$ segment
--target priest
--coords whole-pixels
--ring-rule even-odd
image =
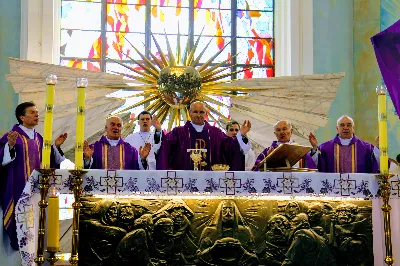
[[[151,148],[151,143],[146,143],[143,147],[139,147],[139,152],[133,147],[122,139],[121,135],[123,124],[122,120],[119,117],[113,116],[107,119],[105,127],[106,135],[101,137],[99,141],[94,142],[93,144],[89,145],[87,139],[84,143],[84,164],[85,168],[96,169],[132,170],[147,169],[147,160],[146,160]],[[138,159],[140,155],[140,160]]]
[[[12,249],[19,250],[19,245],[17,238],[14,208],[22,193],[26,183],[33,170],[41,167],[41,159],[43,142],[43,138],[35,129],[39,122],[39,114],[34,102],[25,102],[18,105],[15,111],[16,118],[18,122],[13,128],[0,139],[0,160],[2,161],[1,172],[1,178],[3,183],[2,188],[2,193],[3,223],[6,231],[9,236]],[[60,146],[63,144],[67,137],[67,132],[58,136],[51,148],[51,168],[59,168],[60,164],[65,158]]]
[[[241,144],[249,142],[245,135],[250,130],[251,126],[250,121],[245,121],[242,126],[236,138],[229,137],[218,128],[210,125],[205,119],[207,113],[205,104],[197,101],[190,105],[189,113],[191,120],[186,122],[184,126],[180,126],[175,128],[164,137],[161,146],[157,160],[157,170],[193,170],[194,166],[189,149],[202,149],[207,151],[202,153],[202,159],[199,170],[211,170],[211,166],[217,164],[228,164],[231,171],[244,171],[244,166],[242,162]]]
[[[296,145],[296,143],[291,139],[293,131],[292,125],[289,121],[285,120],[280,120],[274,124],[274,133],[278,141],[273,141],[271,145],[264,150],[257,158],[255,163],[253,167],[253,171],[258,171],[260,162],[272,152],[276,148],[281,144],[292,144]],[[313,169],[318,168],[312,157],[309,152],[308,154],[292,167],[303,168],[308,168]],[[317,160],[317,155],[314,153],[315,161]]]
[[[150,153],[147,158],[148,166],[148,170],[156,170],[156,154],[157,154],[161,144],[161,140],[162,134],[161,125],[159,121],[156,116],[152,116],[150,112],[146,111],[142,111],[138,116],[138,123],[140,128],[138,132],[128,135],[125,139],[125,141],[138,150],[140,147],[144,147],[146,143],[150,143],[151,147]],[[151,132],[151,126],[155,127],[155,132]]]
[[[245,148],[243,151],[242,149],[244,165],[246,171],[251,171],[256,159],[256,156],[251,146],[250,140],[246,145],[245,143]],[[232,138],[236,138],[240,130],[240,126],[238,122],[234,121],[232,121],[226,124],[226,135],[232,137]]]
[[[314,150],[318,152],[318,169],[320,172],[339,173],[378,173],[379,167],[378,163],[379,159],[379,150],[371,144],[358,138],[355,134],[355,128],[354,121],[351,117],[344,115],[337,120],[337,134],[335,138],[322,144],[318,147],[318,140],[311,132],[309,138]]]

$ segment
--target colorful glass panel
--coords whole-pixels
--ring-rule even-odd
[[[239,10],[236,12],[237,20],[237,37],[252,37],[269,38],[273,38],[273,31],[274,27],[273,22],[273,13],[271,12],[247,11]]]
[[[101,52],[101,31],[92,31],[70,30],[61,30],[61,47],[60,51],[61,57],[91,58],[100,58]]]
[[[189,0],[151,0],[151,5],[158,6],[163,6],[178,7],[189,7]]]
[[[231,0],[194,0],[194,8],[209,8],[226,9],[231,9]]]
[[[198,46],[196,50],[195,57],[196,57],[200,54],[210,41],[211,40],[210,44],[205,51],[201,58],[200,64],[206,62],[209,58],[213,56],[219,51],[223,49],[224,45],[228,44],[231,39],[228,37],[203,37],[203,35],[200,39]],[[215,62],[220,62],[225,60],[231,58],[231,45],[229,44],[218,56],[214,61]],[[197,38],[197,36],[195,36],[195,41]]]
[[[245,38],[237,38],[237,48],[238,52],[237,61],[238,64],[249,64],[268,65],[270,66],[274,64],[273,55],[273,43],[272,39]]]
[[[121,73],[133,75],[136,75],[133,71],[117,63],[111,61],[107,61],[106,64],[106,72],[111,73]],[[136,70],[141,71],[143,70],[140,66],[135,64],[130,61],[123,61],[121,62]]]
[[[273,11],[274,5],[273,7],[274,0],[237,0],[237,9],[250,10],[269,11]],[[283,0],[279,0],[277,1],[281,1]]]
[[[131,58],[140,60],[141,58],[137,52],[133,49],[132,45],[138,49],[141,53],[145,54],[145,50],[144,46],[145,40],[145,34],[135,33],[108,32],[107,32],[106,36],[107,36],[108,57],[112,59],[123,60]]]
[[[231,36],[231,10],[223,10],[204,8],[206,9],[194,9],[194,34],[200,34],[203,29],[203,36],[209,35],[207,36]]]
[[[153,6],[151,8],[151,31],[154,33],[164,33],[164,31],[169,34],[178,34],[178,25],[181,34],[188,34],[189,30],[189,9],[187,8],[165,7]]]
[[[86,60],[78,59],[69,59],[61,58],[60,63],[61,66],[65,66],[75,68],[89,70],[93,71],[100,72],[100,65],[99,61]]]
[[[246,69],[244,70],[246,71],[238,73],[237,78],[240,79],[262,78],[269,77],[274,77],[274,68],[270,67],[253,67],[249,68],[248,66],[241,66],[243,67],[238,67],[238,70]]]
[[[63,1],[61,5],[61,29],[66,29],[89,30],[101,30],[101,3],[79,2]]]
[[[169,58],[168,53],[167,45],[165,35],[155,34],[154,35],[154,36],[162,51],[168,59]],[[177,57],[177,45],[178,41],[177,39],[177,35],[168,35],[168,41],[172,50],[175,60]],[[188,36],[182,36],[181,34],[180,39],[180,53],[182,60],[184,56],[184,52],[186,48]],[[151,49],[151,53],[157,57],[158,59],[162,59],[161,58],[160,54],[155,44],[153,39],[152,38]]]
[[[133,5],[111,4],[107,4],[107,31],[132,32],[136,32],[145,33],[145,19],[146,7],[142,5]]]

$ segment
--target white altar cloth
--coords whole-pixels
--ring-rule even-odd
[[[340,199],[354,198],[363,199],[372,199],[373,215],[374,256],[375,266],[385,265],[383,261],[385,253],[382,212],[380,208],[383,202],[377,197],[379,182],[373,174],[346,174],[271,172],[219,172],[187,171],[131,171],[109,170],[90,170],[83,178],[83,195],[93,194],[115,196],[162,197],[185,197],[202,196],[211,197],[215,196],[224,197],[265,197],[288,196],[292,198],[306,196],[335,198]],[[33,261],[36,255],[37,233],[39,217],[39,210],[38,203],[40,199],[39,184],[39,172],[34,171],[28,181],[15,210],[22,265],[34,265]],[[394,257],[399,261],[400,250],[400,177],[396,176],[391,179],[392,198],[391,202],[392,208],[392,236]],[[71,193],[71,176],[68,170],[56,170],[55,176],[50,178],[50,185],[55,187],[58,193],[66,194]]]

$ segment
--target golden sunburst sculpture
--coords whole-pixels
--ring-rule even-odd
[[[200,63],[203,55],[211,43],[212,38],[197,57],[194,56],[201,37],[201,33],[198,37],[192,49],[189,49],[190,39],[188,39],[185,50],[181,56],[180,38],[180,34],[178,29],[176,53],[174,54],[166,33],[165,37],[168,53],[164,53],[153,34],[152,37],[157,48],[160,58],[158,58],[148,50],[148,52],[152,60],[149,59],[126,39],[142,59],[142,61],[136,60],[124,53],[132,62],[140,66],[144,70],[141,71],[127,64],[111,59],[109,59],[132,71],[132,74],[121,73],[117,73],[126,77],[126,89],[144,91],[131,97],[145,96],[145,99],[116,112],[115,114],[120,114],[141,105],[149,104],[145,109],[159,118],[161,124],[166,120],[169,114],[168,132],[174,126],[179,126],[182,118],[185,122],[189,118],[188,107],[191,102],[198,100],[204,102],[209,111],[209,116],[221,126],[223,126],[220,120],[215,117],[218,116],[226,122],[230,119],[213,107],[210,103],[219,105],[229,107],[226,103],[217,100],[211,97],[212,95],[219,96],[242,97],[246,95],[246,88],[234,86],[228,87],[218,85],[230,83],[226,78],[247,69],[232,72],[228,70],[232,67],[228,59],[213,65],[213,62],[229,44],[230,42],[210,58],[203,64]],[[144,86],[133,86],[129,85],[129,80],[137,82],[141,82]],[[222,73],[227,70],[229,73]]]

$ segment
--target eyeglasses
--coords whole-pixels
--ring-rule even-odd
[[[230,128],[229,131],[233,132],[234,131],[238,132],[240,130],[238,129]]]

